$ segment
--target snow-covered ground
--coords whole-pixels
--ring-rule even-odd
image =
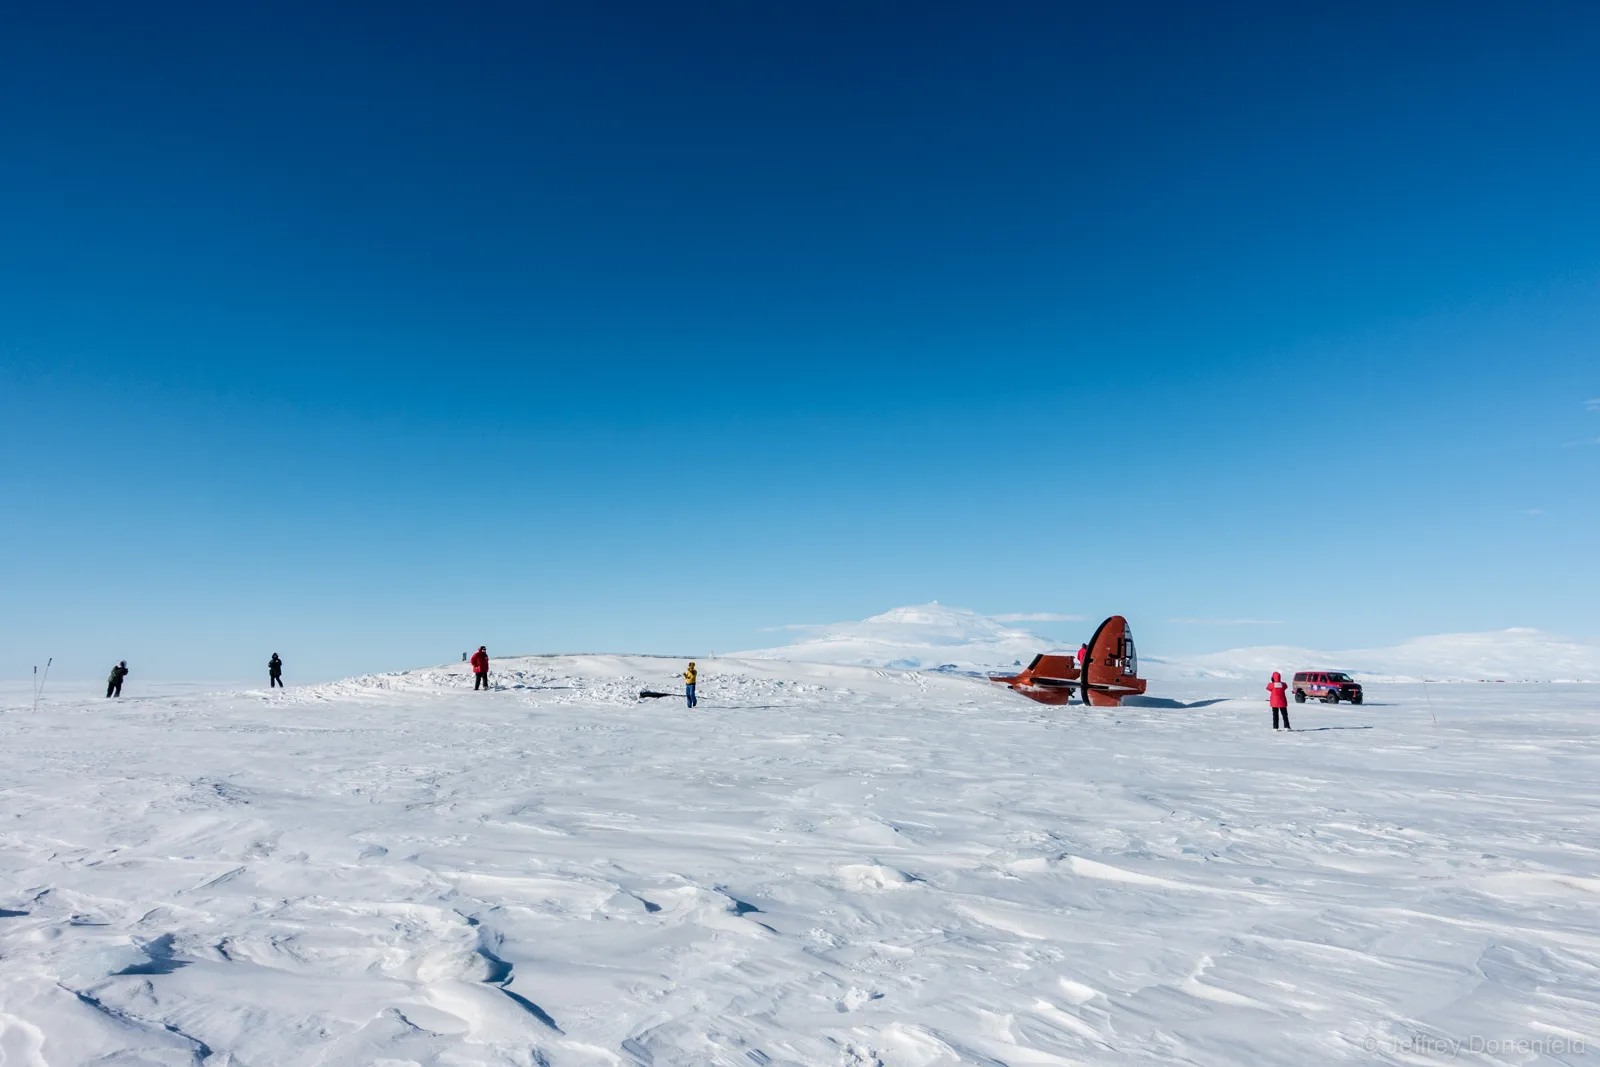
[[[1584,685],[1375,685],[1364,707],[1294,706],[1296,733],[1272,733],[1258,679],[1188,679],[1153,687],[1149,706],[1117,709],[1046,708],[970,677],[761,660],[703,661],[702,706],[637,699],[640,688],[667,689],[683,663],[637,656],[496,660],[496,690],[475,694],[461,665],[287,690],[147,696],[134,677],[120,704],[59,690],[31,713],[25,690],[7,695],[0,741],[0,1065],[667,1065],[1212,1064],[1591,1062],[1600,1031],[1600,687]]]

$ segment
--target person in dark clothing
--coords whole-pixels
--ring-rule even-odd
[[[110,698],[114,696],[120,697],[124,678],[130,673],[125,661],[120,661],[111,671],[109,676],[106,697]]]
[[[480,646],[479,650],[472,656],[470,663],[475,677],[474,692],[480,689],[489,690],[489,658],[486,651],[486,646]]]
[[[281,688],[284,687],[281,679],[282,667],[282,662],[278,654],[275,651],[272,655],[268,665],[269,671],[269,688],[276,686]]]
[[[1269,701],[1273,715],[1273,730],[1279,729],[1279,719],[1281,714],[1283,729],[1291,729],[1289,721],[1287,702],[1287,684],[1282,681],[1280,672],[1274,672],[1271,681],[1266,687],[1269,694]]]

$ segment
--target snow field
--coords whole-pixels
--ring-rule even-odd
[[[1297,732],[1275,735],[1259,684],[1200,679],[1158,687],[1156,706],[1118,709],[1047,708],[964,676],[766,661],[702,661],[701,707],[636,699],[640,688],[669,689],[682,661],[600,656],[495,660],[495,691],[473,694],[465,664],[279,691],[128,697],[119,703],[54,694],[34,714],[12,697],[0,728],[0,1064],[425,1065],[806,1065],[1586,1062],[1600,1036],[1600,749],[1596,686],[1374,686],[1364,707],[1291,706]],[[1462,1051],[1471,1040],[1516,1043],[1511,1053]]]

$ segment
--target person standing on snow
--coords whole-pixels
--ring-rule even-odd
[[[481,646],[471,658],[470,662],[475,678],[474,691],[480,689],[489,690],[489,658],[486,651],[486,646]]]
[[[691,660],[683,676],[686,683],[686,697],[687,707],[692,709],[697,706],[696,690],[697,672],[695,663]]]
[[[1288,685],[1281,680],[1281,673],[1275,671],[1272,676],[1272,680],[1266,687],[1269,694],[1269,701],[1273,714],[1273,729],[1277,730],[1279,726],[1279,717],[1281,713],[1283,728],[1287,730],[1291,729],[1289,719],[1287,701]]]
[[[1080,669],[1086,666],[1089,651],[1088,646],[1085,642],[1080,647],[1076,655],[1078,665]]]
[[[281,680],[282,666],[282,662],[278,654],[275,651],[272,655],[268,665],[269,673],[269,688],[274,687],[282,688],[283,684]]]
[[[125,660],[113,667],[109,675],[106,696],[108,698],[121,696],[123,680],[130,672]]]

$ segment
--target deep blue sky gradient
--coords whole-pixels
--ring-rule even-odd
[[[275,648],[303,679],[438,662],[467,649],[710,652],[780,643],[764,626],[853,618],[930,598],[992,612],[1126,613],[1153,655],[1260,643],[1371,646],[1426,632],[1526,625],[1597,637],[1600,390],[1600,9],[1592,5],[1207,5],[573,4],[219,5],[8,4],[0,24],[0,671],[14,678],[51,653],[83,676],[126,656],[149,677],[248,677]],[[1171,619],[1260,619],[1273,625],[1175,623]],[[1084,626],[1041,627],[1070,642]]]

